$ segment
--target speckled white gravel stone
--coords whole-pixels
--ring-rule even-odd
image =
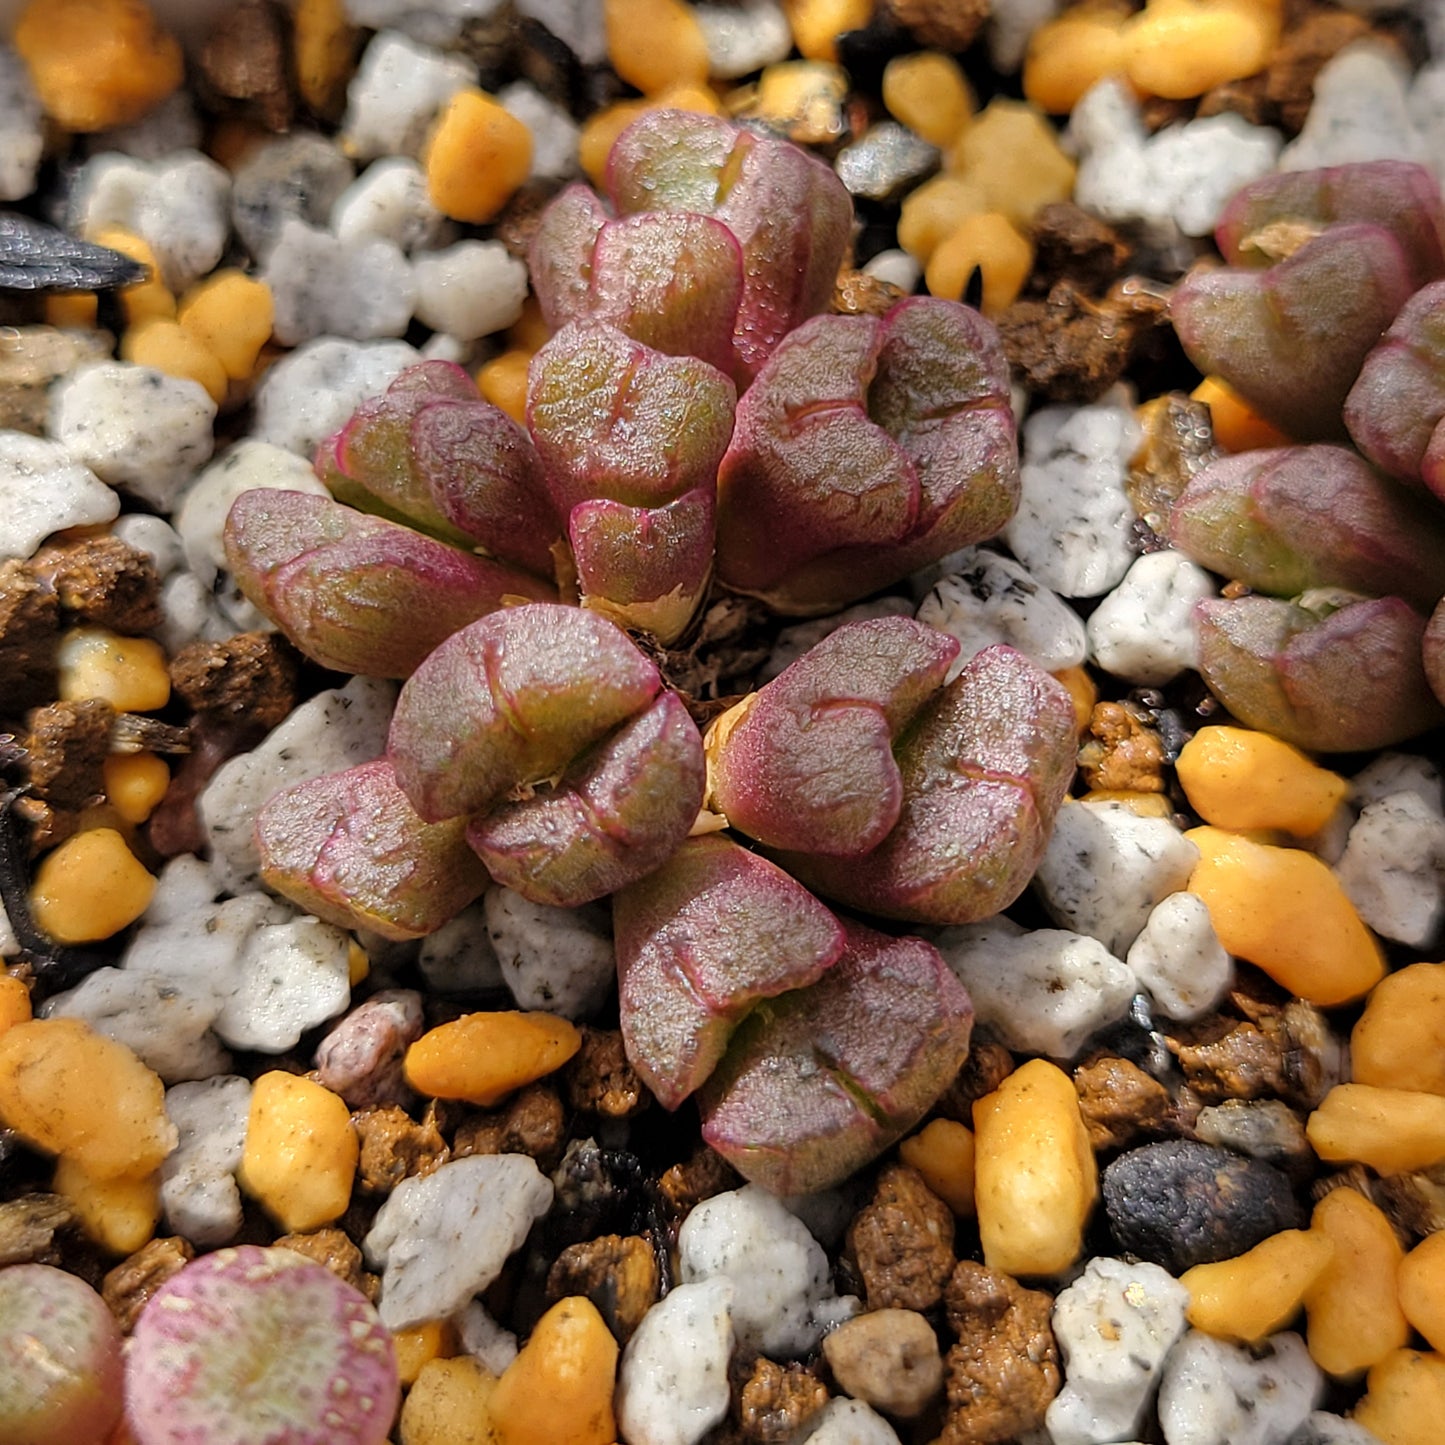
[[[615,956],[610,929],[610,913],[605,905],[564,908],[532,902],[504,886],[488,890],[482,903],[491,942],[504,979],[521,1009],[552,1011],[575,1021],[595,1012],[607,999],[615,978]]]
[[[1306,1421],[1289,1439],[1286,1445],[1383,1445],[1378,1436],[1354,1421],[1323,1411],[1316,1411],[1311,1413]]]
[[[160,1198],[168,1228],[201,1249],[220,1247],[234,1238],[242,1223],[242,1202],[234,1174],[242,1161],[252,1085],[243,1077],[219,1074],[202,1081],[178,1084],[165,1092],[165,1110],[180,1135],[177,1147],[161,1165]]]
[[[1126,1016],[1137,987],[1132,971],[1096,939],[1059,929],[1025,930],[1001,916],[986,922],[943,929],[933,941],[971,995],[978,1024],[986,1024],[1005,1046],[1014,1050],[1065,1059],[1073,1058],[1094,1033]]]
[[[681,1281],[690,1283],[724,1277],[734,1285],[732,1320],[738,1344],[777,1359],[803,1354],[817,1345],[823,1331],[816,1314],[819,1306],[834,1298],[828,1256],[806,1228],[777,1198],[755,1185],[715,1195],[694,1207],[682,1224],[678,1240]]]
[[[1079,407],[1046,407],[1025,421],[1020,505],[1003,536],[1016,557],[1039,582],[1066,597],[1098,597],[1120,583],[1135,558],[1130,543],[1134,514],[1125,492],[1128,464],[1141,438],[1131,407],[1103,403]]]
[[[771,680],[837,629],[848,623],[882,617],[914,615],[914,605],[906,597],[889,596],[855,605],[840,612],[782,628],[775,638],[772,651],[760,672],[760,682]]]
[[[162,584],[160,600],[163,621],[152,633],[170,656],[189,643],[197,640],[218,641],[243,630],[221,611],[211,591],[191,571],[179,571],[166,578]]]
[[[1217,593],[1210,574],[1177,551],[1165,550],[1138,557],[1117,587],[1106,595],[1086,622],[1089,655],[1104,671],[1140,686],[1162,686],[1183,671],[1196,665],[1197,635],[1192,621],[1195,604]]]
[[[0,46],[0,201],[15,201],[29,196],[35,187],[37,169],[44,149],[43,111],[23,61],[10,46]]]
[[[413,264],[416,317],[428,326],[467,342],[490,335],[512,325],[519,317],[529,288],[526,263],[511,256],[500,241],[465,240],[447,248],[418,255]]]
[[[254,749],[229,760],[216,773],[198,799],[197,809],[212,853],[211,868],[217,886],[234,892],[255,884],[260,860],[253,834],[256,811],[273,795],[289,785],[372,760],[383,753],[396,687],[380,680],[356,677],[342,689],[324,691],[301,705]]]
[[[261,277],[271,288],[275,311],[274,336],[282,345],[292,347],[327,336],[363,340],[400,336],[406,330],[417,301],[417,283],[406,257],[393,242],[374,237],[345,241],[293,218],[284,223]]]
[[[1362,40],[1339,52],[1323,66],[1314,79],[1312,103],[1299,137],[1282,151],[1280,170],[1301,170],[1381,159],[1410,160],[1439,169],[1439,163],[1412,122],[1407,101],[1409,71],[1396,54],[1378,44]]]
[[[722,1276],[678,1286],[649,1309],[624,1350],[619,1368],[615,1404],[620,1437],[630,1445],[694,1445],[726,1415],[730,1397],[728,1362],[734,1344],[730,1310],[735,1287]]]
[[[1230,1344],[1191,1329],[1176,1346],[1166,1362],[1159,1395],[1159,1414],[1167,1445],[1285,1445],[1292,1433],[1304,1422],[1324,1392],[1324,1378],[1297,1333],[1278,1334],[1253,1349]]]
[[[418,966],[429,990],[448,995],[473,994],[506,988],[506,981],[489,933],[486,914],[480,902],[468,906],[447,923],[421,940],[417,958]]]
[[[899,1437],[885,1418],[860,1401],[841,1398],[830,1401],[817,1416],[810,1431],[804,1438],[803,1445],[899,1445]]]
[[[119,512],[120,498],[62,443],[14,431],[0,431],[0,559],[23,559],[32,556],[43,541],[53,533],[70,527],[95,525],[111,521]]]
[[[1051,917],[1067,928],[1099,939],[1111,952],[1122,955],[1138,936],[1155,905],[1186,886],[1199,857],[1199,850],[1170,820],[1139,816],[1122,803],[1066,801],[1059,810],[1050,840],[1035,877],[1035,885]]]
[[[1084,626],[1077,613],[1015,561],[987,548],[972,548],[959,566],[939,581],[918,608],[917,619],[950,635],[960,643],[960,651],[946,677],[951,682],[975,654],[993,644],[1006,643],[1027,655],[1047,671],[1054,672],[1083,663],[1086,650]]]
[[[448,1162],[425,1177],[410,1177],[397,1186],[379,1212],[362,1245],[369,1264],[384,1271],[378,1309],[382,1322],[393,1332],[454,1314],[495,1280],[510,1255],[522,1245],[533,1223],[551,1208],[553,1188],[530,1157],[518,1153],[469,1157]]]
[[[1051,1323],[1063,1356],[1065,1385],[1048,1407],[1046,1421],[1052,1445],[1099,1445],[1138,1433],[1166,1355],[1185,1330],[1189,1292],[1160,1266],[1100,1256],[1090,1260],[1083,1273],[1056,1297]]]
[[[453,1319],[461,1349],[494,1375],[499,1377],[519,1352],[516,1334],[502,1326],[488,1313],[479,1300],[473,1299]]]
[[[452,231],[451,222],[430,202],[424,170],[413,158],[397,156],[374,161],[337,199],[331,210],[330,228],[341,241],[351,243],[366,239],[387,240],[408,254],[418,249],[437,245]]]
[[[1351,778],[1352,799],[1359,808],[1402,792],[1412,792],[1433,811],[1440,812],[1445,804],[1445,792],[1440,771],[1431,761],[1418,755],[1386,751],[1373,760]]]
[[[1389,939],[1421,948],[1436,938],[1445,908],[1445,816],[1412,792],[1401,792],[1367,804],[1350,831],[1345,849],[1335,868],[1336,876],[1364,921],[1376,932]]]
[[[744,0],[739,4],[698,4],[692,7],[707,46],[710,76],[719,79],[738,79],[787,58],[792,48],[792,33],[785,13],[776,0]]]
[[[1310,1157],[1310,1146],[1300,1117],[1280,1099],[1230,1100],[1202,1109],[1195,1122],[1195,1136],[1200,1142],[1230,1149],[1284,1168]]]
[[[363,399],[382,392],[402,370],[422,359],[418,350],[401,341],[360,342],[329,338],[308,343],[276,362],[263,379],[257,393],[252,435],[311,459],[320,443],[342,427]]]
[[[426,44],[446,47],[457,40],[468,22],[489,18],[505,4],[507,0],[346,0],[347,18],[355,25],[375,30],[397,29]]]
[[[864,274],[897,287],[906,294],[912,294],[922,276],[922,269],[917,260],[901,249],[891,248],[877,253],[866,262],[862,268]]]
[[[240,239],[258,262],[264,262],[288,220],[300,220],[318,227],[325,225],[336,202],[354,180],[354,167],[331,139],[304,129],[260,143],[237,168],[232,195],[233,224]]]
[[[580,174],[577,153],[579,127],[568,112],[527,81],[515,81],[498,92],[496,98],[506,111],[527,126],[532,138],[530,177],[551,180],[567,180]]]
[[[1206,903],[1196,895],[1182,890],[1165,898],[1155,906],[1127,953],[1127,961],[1141,987],[1164,1016],[1186,1022],[1201,1016],[1219,1004],[1234,980],[1233,960],[1218,940]]]
[[[187,563],[184,545],[178,533],[165,519],[144,513],[132,512],[117,518],[111,529],[111,535],[150,557],[160,578],[164,581]]]
[[[396,31],[381,31],[370,41],[348,86],[348,100],[339,138],[346,153],[360,160],[398,154],[417,155],[435,118],[456,90],[477,85],[477,69],[466,57],[425,46]]]

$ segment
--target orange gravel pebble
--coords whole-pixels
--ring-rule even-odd
[[[1284,1327],[1299,1310],[1307,1293],[1334,1258],[1335,1246],[1324,1233],[1298,1229],[1281,1231],[1238,1257],[1195,1266],[1180,1276],[1180,1282],[1191,1294],[1187,1317],[1193,1326],[1215,1337],[1255,1343]]]
[[[1318,1157],[1328,1162],[1362,1162],[1384,1175],[1430,1169],[1445,1162],[1445,1096],[1352,1083],[1334,1086],[1307,1121],[1306,1134]]]
[[[20,979],[8,974],[0,973],[0,1036],[16,1025],[32,1019],[32,1012],[29,989]]]
[[[138,1178],[95,1179],[72,1159],[62,1157],[57,1164],[52,1184],[53,1190],[68,1201],[82,1230],[93,1242],[113,1255],[130,1255],[153,1239],[161,1214],[159,1175],[154,1173]]]
[[[1416,963],[1388,975],[1374,988],[1351,1035],[1351,1078],[1356,1083],[1396,1089],[1445,1095],[1445,963]]]
[[[1402,1348],[1388,1356],[1369,1371],[1367,1393],[1352,1414],[1355,1421],[1378,1437],[1383,1445],[1439,1445],[1442,1421],[1445,1417],[1445,1356]]]
[[[619,76],[646,96],[679,84],[703,85],[708,79],[708,54],[702,29],[689,6],[678,0],[602,0],[609,59]]]
[[[1445,1231],[1428,1236],[1400,1261],[1398,1271],[1398,1298],[1406,1320],[1437,1350],[1445,1349]]]
[[[566,1018],[542,1012],[511,1012],[472,1013],[430,1030],[408,1048],[405,1060],[406,1079],[418,1092],[436,1098],[463,1100],[487,1108],[517,1089],[557,1070],[580,1049],[581,1034]]]
[[[34,923],[52,940],[65,946],[109,939],[142,915],[152,898],[157,881],[137,859],[122,835],[112,827],[89,827],[67,839],[42,860],[32,879],[29,902]]]
[[[532,162],[532,135],[527,126],[504,109],[493,97],[473,88],[455,92],[434,127],[423,158],[430,198],[440,211],[457,220],[478,224],[492,220],[526,179]]]

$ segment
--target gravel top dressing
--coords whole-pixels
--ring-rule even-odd
[[[0,1445],[1439,1445],[1445,1426],[1445,834],[1445,4],[1430,0],[458,0],[21,0],[0,7],[0,74]]]

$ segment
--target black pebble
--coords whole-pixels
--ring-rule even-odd
[[[1169,1141],[1140,1147],[1121,1156],[1103,1171],[1102,1186],[1105,1209],[1114,1239],[1121,1250],[1160,1265],[1176,1275],[1197,1264],[1237,1257],[1274,1233],[1303,1224],[1303,1212],[1284,1173],[1269,1164],[1197,1142]]]

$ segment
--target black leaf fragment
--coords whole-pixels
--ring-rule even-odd
[[[115,250],[89,243],[48,225],[16,213],[0,212],[0,290],[27,291],[102,291],[138,282],[146,278],[149,268]]]

